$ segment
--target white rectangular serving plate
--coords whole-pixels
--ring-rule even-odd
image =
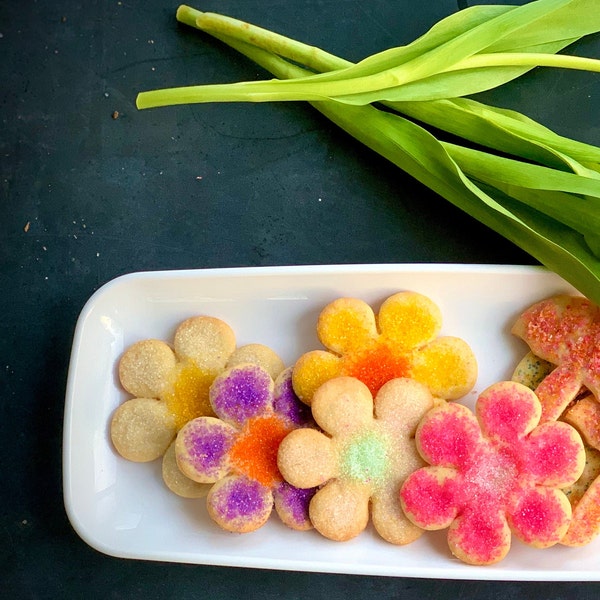
[[[525,345],[509,333],[515,317],[532,303],[557,293],[577,293],[560,277],[540,267],[513,266],[384,264],[372,265],[261,267],[136,273],[119,277],[100,288],[87,302],[77,322],[67,384],[64,425],[63,473],[65,506],[72,525],[83,540],[101,552],[118,557],[224,566],[404,577],[459,579],[553,581],[600,581],[600,538],[581,548],[553,547],[539,551],[514,540],[509,556],[495,566],[481,567],[466,565],[452,557],[446,545],[445,531],[425,533],[419,540],[404,547],[383,542],[371,528],[347,543],[329,541],[314,531],[298,532],[284,527],[274,513],[268,523],[256,532],[241,535],[224,532],[210,521],[203,500],[182,499],[170,492],[162,482],[160,460],[143,465],[126,461],[113,450],[108,433],[109,421],[115,408],[127,398],[116,378],[116,365],[124,349],[139,339],[158,338],[170,342],[177,324],[188,317],[201,314],[224,319],[236,332],[238,345],[257,342],[271,346],[290,366],[301,353],[321,347],[314,330],[319,312],[328,302],[343,295],[365,299],[375,310],[386,297],[400,290],[413,290],[427,295],[440,306],[444,320],[442,334],[460,336],[470,344],[480,364],[476,388],[461,401],[472,407],[479,392],[492,383],[509,378],[518,360],[528,351]]]

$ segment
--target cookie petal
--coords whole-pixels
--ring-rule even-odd
[[[553,488],[535,487],[527,490],[520,494],[517,502],[509,509],[508,518],[511,529],[525,543],[538,548],[545,548],[557,544],[567,531],[571,518],[571,506],[565,494],[560,490]]]
[[[289,527],[295,530],[307,531],[313,527],[309,516],[309,505],[312,498],[316,492],[316,488],[301,489],[293,486],[283,481],[273,489],[274,503],[276,511],[281,520]]]
[[[173,442],[164,454],[162,462],[162,475],[165,485],[174,493],[179,496],[186,498],[201,498],[206,497],[213,484],[195,482],[183,474],[177,464],[175,449],[175,443]]]
[[[188,318],[180,324],[175,333],[174,340],[175,353],[182,359],[192,359],[199,367],[217,372],[224,369],[229,358],[236,348],[236,341],[234,332],[228,324],[218,318],[203,316]]]
[[[587,444],[597,449],[600,449],[600,403],[595,396],[589,394],[576,401],[563,415],[564,421],[575,427],[579,432]]]
[[[481,513],[475,509],[456,518],[448,530],[448,542],[451,552],[460,559],[468,564],[481,565],[487,565],[496,563],[503,559],[509,551],[511,543],[511,533],[505,517],[501,512],[495,513]]]
[[[317,334],[324,346],[338,354],[344,354],[359,349],[378,336],[375,316],[370,306],[362,300],[351,298],[338,298],[326,306],[319,315],[317,326]]]
[[[272,412],[274,383],[267,371],[256,365],[244,364],[233,367],[222,372],[214,381],[210,389],[210,401],[214,411],[221,419],[238,428],[242,427],[246,421]]]
[[[591,483],[583,495],[574,506],[571,522],[566,534],[561,540],[561,544],[569,546],[582,546],[590,542],[600,534],[600,476],[597,476]]]
[[[186,424],[179,432],[176,439],[176,453],[177,463],[183,474],[195,481],[201,483],[212,483],[227,475],[230,469],[228,454],[234,443],[238,432],[231,426],[218,419],[211,417],[199,417]]]
[[[355,537],[366,528],[369,518],[369,491],[363,487],[342,483],[337,480],[332,480],[317,492],[310,503],[309,510],[310,518],[316,530],[329,539],[336,541],[346,541]]]
[[[164,454],[174,438],[177,431],[175,419],[163,402],[149,398],[134,398],[120,405],[114,413],[111,422],[110,433],[113,444],[120,455],[129,460],[136,462],[147,462],[155,460]]]
[[[581,389],[582,383],[581,374],[568,365],[561,365],[556,368],[546,377],[542,381],[538,386],[535,391],[542,406],[542,414],[541,421],[549,421],[558,419],[571,401],[573,401]]]
[[[176,363],[176,356],[172,349],[163,341],[152,339],[137,341],[125,351],[120,360],[118,369],[120,381],[124,389],[133,395],[142,398],[159,398],[164,389],[169,385]]]
[[[390,488],[381,491],[372,497],[371,502],[371,517],[375,528],[381,537],[392,544],[403,545],[413,542],[421,536],[424,530],[412,523],[406,516],[401,507],[398,491],[396,488]]]
[[[538,425],[541,414],[541,405],[534,392],[525,385],[511,381],[504,381],[493,384],[481,393],[477,401],[476,412],[483,434],[491,439],[501,440],[512,444],[532,431]]]
[[[264,525],[272,512],[273,504],[273,496],[271,490],[243,476],[230,476],[222,479],[213,486],[207,497],[207,506],[209,515],[219,526],[228,531],[239,533],[245,533],[253,531]]]
[[[477,449],[483,439],[477,419],[468,408],[460,404],[450,403],[435,408],[428,412],[418,426],[416,436],[417,448],[424,459],[430,464],[448,467],[461,467],[471,462],[471,457],[477,453]]]
[[[299,427],[308,425],[312,423],[312,415],[309,407],[300,401],[293,388],[292,379],[293,368],[289,367],[280,373],[275,381],[273,405],[274,411],[290,426]]]
[[[440,309],[432,300],[425,296],[414,292],[400,292],[387,298],[380,308],[378,316],[379,329],[382,335],[403,350],[407,350],[422,346],[434,340],[440,331],[442,323],[442,317]]]
[[[338,376],[341,372],[341,361],[339,357],[326,351],[318,350],[305,353],[297,360],[293,368],[292,380],[294,391],[302,402],[308,405],[312,404],[312,399],[317,389],[328,380]]]
[[[436,339],[427,345],[416,350],[412,355],[412,377],[428,386],[434,396],[448,400],[457,400],[469,392],[476,382],[478,370],[477,363],[473,351],[465,341],[456,337],[448,336]]]
[[[436,530],[448,527],[457,516],[457,491],[456,472],[452,469],[441,467],[423,467],[409,475],[402,486],[400,492],[401,505],[406,515],[415,525],[428,530]]]
[[[255,343],[242,346],[235,350],[228,360],[226,367],[229,368],[245,363],[249,363],[258,365],[265,369],[274,380],[278,377],[285,368],[285,364],[275,351],[264,345]]]
[[[289,433],[279,445],[277,461],[279,469],[284,479],[293,486],[300,488],[309,488],[321,485],[337,475],[337,457],[330,438],[316,430],[308,428],[294,430]]]
[[[375,415],[378,421],[391,433],[396,437],[414,437],[417,426],[426,412],[434,407],[434,400],[428,388],[424,385],[412,379],[404,378],[398,378],[390,381],[381,388],[375,399]]]
[[[524,471],[524,476],[530,478],[535,484],[563,488],[574,484],[582,474],[585,464],[585,449],[580,436],[572,426],[562,422],[549,422],[539,426],[528,436],[523,445],[522,467]]]
[[[334,436],[347,437],[372,422],[374,416],[373,399],[367,386],[354,377],[337,377],[326,382],[316,391],[311,404],[313,417],[320,427],[328,433]]]

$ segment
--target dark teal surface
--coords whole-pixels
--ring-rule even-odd
[[[105,282],[131,271],[241,266],[346,263],[438,262],[534,264],[533,259],[349,138],[305,104],[184,106],[138,112],[134,104],[137,91],[159,87],[260,78],[267,74],[217,42],[175,22],[176,2],[153,0],[75,0],[0,2],[0,440],[3,466],[0,483],[0,587],[5,598],[326,598],[330,600],[358,598],[596,599],[600,590],[597,583],[503,583],[405,579],[280,572],[144,562],[107,557],[88,547],[71,528],[63,506],[61,460],[62,424],[66,379],[74,326],[85,301]],[[207,0],[192,6],[245,19],[355,60],[382,49],[411,41],[438,20],[469,3],[463,1],[355,0]],[[587,73],[539,70],[485,97],[498,105],[515,108],[572,137],[600,145],[600,76]],[[599,35],[574,45],[570,51],[600,57]]]

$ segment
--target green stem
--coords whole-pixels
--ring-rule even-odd
[[[284,80],[280,79],[265,81],[215,85],[206,85],[154,90],[140,93],[136,104],[140,109],[179,104],[219,102],[316,101],[356,96],[365,93],[398,87],[428,77],[434,73],[430,67],[411,66],[414,61],[367,75],[331,80],[322,80],[329,72]],[[529,66],[548,66],[588,70],[600,72],[600,61],[587,58],[561,55],[533,53],[498,53],[472,55],[442,68],[440,72],[496,67]],[[342,68],[332,55],[328,55],[313,47],[307,47],[283,37],[268,33],[260,28],[232,19],[220,17],[221,33],[229,36],[235,33],[235,37],[254,45],[258,44],[269,52],[273,48],[284,49],[286,56],[291,59],[318,65],[324,63]],[[177,17],[187,23],[196,15],[195,28],[206,19],[205,13],[181,6]],[[213,14],[212,23],[217,20]]]
[[[511,53],[499,53],[477,54],[456,63],[445,71],[451,71],[467,69],[512,66],[551,67],[590,71],[591,72],[600,72],[600,60],[584,57],[560,54],[526,53]]]

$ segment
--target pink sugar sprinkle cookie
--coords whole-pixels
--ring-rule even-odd
[[[557,544],[565,534],[570,524],[572,510],[566,495],[561,489],[573,484],[583,472],[585,461],[583,441],[575,429],[564,422],[549,422],[540,424],[541,406],[534,392],[519,382],[498,382],[482,392],[477,401],[475,414],[463,405],[451,403],[435,408],[425,415],[418,427],[416,435],[417,448],[428,465],[409,475],[400,492],[402,507],[409,519],[416,525],[428,530],[448,529],[447,539],[451,552],[462,561],[476,565],[494,564],[503,559],[510,549],[512,533],[531,547],[545,548]]]
[[[585,298],[580,296],[558,295],[534,304],[520,315],[512,327],[512,333],[524,340],[536,356],[553,364],[555,368],[547,375],[535,389],[536,393],[542,404],[542,421],[558,419],[567,407],[578,395],[585,386],[597,399],[600,395],[600,308]]]
[[[450,336],[439,336],[442,324],[441,310],[431,299],[415,292],[404,291],[390,296],[382,304],[377,315],[366,302],[353,298],[338,298],[326,306],[319,315],[316,329],[319,339],[326,349],[307,352],[299,358],[294,366],[293,381],[294,389],[302,401],[310,405],[313,395],[320,385],[335,377],[344,376],[355,377],[366,385],[374,396],[384,383],[395,378],[412,378],[428,386],[434,396],[446,400],[458,399],[470,391],[477,378],[477,364],[472,350],[464,340]]]
[[[277,465],[277,453],[280,442],[288,433],[298,428],[311,426],[313,422],[308,408],[297,399],[291,385],[291,368],[284,370],[274,382],[267,369],[255,364],[241,363],[227,369],[216,377],[210,389],[210,401],[216,417],[199,417],[188,422],[177,434],[175,452],[177,464],[182,473],[193,481],[211,486],[206,499],[208,512],[213,521],[227,531],[242,533],[253,531],[264,525],[274,508],[283,522],[291,528],[301,530],[311,528],[307,506],[314,490],[298,490],[284,482]]]
[[[381,386],[374,400],[369,388],[355,377],[338,377],[325,382],[314,395],[311,406],[313,417],[322,430],[297,429],[286,436],[279,447],[278,465],[286,481],[298,488],[319,488],[309,505],[309,514],[314,527],[324,536],[335,541],[346,541],[360,534],[371,519],[376,530],[386,541],[395,544],[407,544],[419,537],[422,531],[407,520],[402,512],[398,498],[399,489],[407,475],[423,464],[416,450],[414,435],[418,422],[425,413],[434,406],[434,399],[426,386],[413,380],[402,378],[393,379]]]

